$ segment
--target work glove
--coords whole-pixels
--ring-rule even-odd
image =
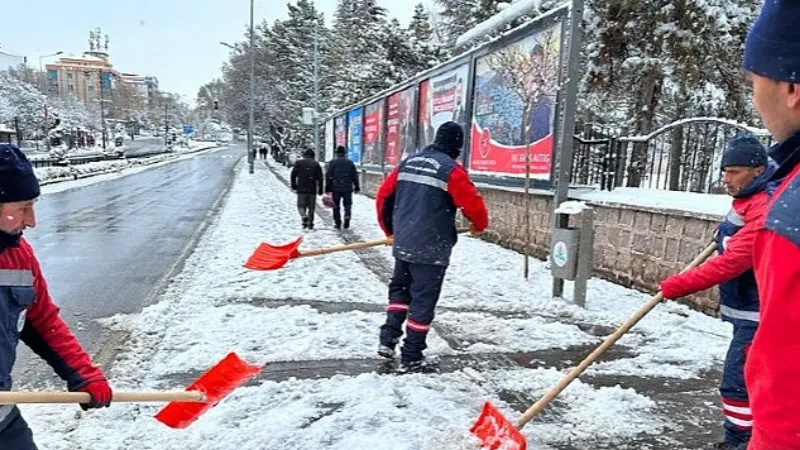
[[[112,401],[113,393],[108,381],[104,378],[100,379],[94,380],[87,383],[80,387],[74,389],[70,389],[70,391],[90,393],[91,401],[88,403],[80,404],[80,407],[85,411],[91,408],[95,408],[108,407]]]
[[[472,222],[470,222],[469,227],[469,233],[473,236],[478,236],[482,234],[483,234],[484,231],[483,230],[479,230]]]
[[[662,282],[660,286],[663,296],[665,300],[673,300],[684,297],[695,292],[686,289],[680,277],[680,274],[669,277]]]
[[[388,247],[394,246],[393,245],[393,236],[394,235],[390,234],[386,236],[386,240],[387,239],[391,241],[384,245]]]

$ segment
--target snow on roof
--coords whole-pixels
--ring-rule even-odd
[[[16,131],[3,124],[0,124],[0,133],[5,133],[16,134]]]

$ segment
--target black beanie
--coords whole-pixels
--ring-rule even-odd
[[[766,149],[754,135],[748,133],[738,135],[728,143],[722,157],[721,165],[721,169],[731,166],[746,167],[759,167],[768,165],[768,158]]]
[[[11,144],[0,144],[0,203],[6,203],[36,199],[40,194],[40,189],[38,180],[35,175],[32,166],[24,154],[15,146]]]
[[[310,149],[306,149],[303,153],[303,157],[307,158],[311,158],[311,159],[315,158],[315,154],[314,150]]]
[[[344,155],[346,152],[345,147],[340,145],[340,146],[337,147],[335,151],[335,154],[340,155]]]
[[[441,125],[438,129],[435,137],[434,144],[440,148],[447,154],[456,150],[460,151],[464,144],[464,131],[461,125],[453,121],[449,121]]]

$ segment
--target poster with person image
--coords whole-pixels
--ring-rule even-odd
[[[441,124],[451,121],[458,123],[464,127],[465,133],[469,131],[469,115],[466,107],[467,95],[467,85],[469,73],[469,65],[466,63],[456,68],[426,80],[420,84],[419,117],[418,129],[419,135],[419,146],[423,147],[433,143],[436,131]]]
[[[347,116],[348,122],[347,151],[349,159],[353,162],[357,164],[361,163],[363,131],[363,108],[358,107],[348,112]]]
[[[337,147],[340,146],[347,147],[347,118],[344,114],[339,116],[334,119],[335,146]]]
[[[417,91],[414,86],[403,91],[392,94],[387,98],[386,129],[386,137],[384,161],[386,165],[391,167],[395,166],[409,155],[417,153],[416,142],[416,99]]]
[[[560,60],[562,27],[560,22],[477,60],[474,96],[473,118],[471,132],[470,171],[519,176],[526,173],[526,155],[530,144],[531,178],[549,181],[553,162],[556,98]]]
[[[380,165],[382,161],[384,112],[385,106],[385,100],[382,99],[378,101],[366,106],[364,118],[364,145],[363,161],[365,164]]]

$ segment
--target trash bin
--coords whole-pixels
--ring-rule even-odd
[[[554,279],[553,296],[563,296],[563,280],[575,281],[573,301],[581,307],[585,306],[587,283],[593,274],[594,254],[593,248],[594,242],[594,209],[581,202],[569,201],[561,204],[554,212],[554,219],[551,234],[551,250],[550,259],[551,273]],[[569,226],[571,216],[576,216],[572,223],[576,226]]]

